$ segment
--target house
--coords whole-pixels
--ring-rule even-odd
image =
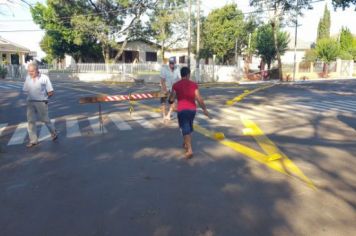
[[[167,49],[165,52],[165,58],[169,58],[173,57],[175,58],[177,63],[180,64],[185,64],[187,63],[188,55],[188,48],[175,48],[173,49]]]
[[[311,42],[307,42],[301,39],[297,39],[296,51],[296,53],[294,49],[295,45],[294,39],[291,39],[288,45],[288,48],[285,53],[281,57],[283,64],[293,64],[294,62],[294,55],[296,55],[296,62],[300,62],[302,61],[306,51],[310,50],[311,48],[312,43]]]
[[[121,63],[134,63],[155,62],[161,62],[161,61],[159,57],[160,45],[144,39],[139,39],[135,40],[132,40],[128,41],[122,54],[119,58],[118,62]],[[119,42],[120,45],[124,42]]]
[[[31,52],[30,49],[12,42],[3,38],[0,35],[0,64],[6,64],[21,65],[25,63],[25,60],[26,56],[36,56],[36,52]]]

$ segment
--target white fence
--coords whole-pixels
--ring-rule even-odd
[[[57,78],[75,78],[79,79],[86,78],[87,81],[94,81],[94,79],[103,80],[131,81],[134,79],[143,79],[149,82],[159,82],[159,76],[162,65],[158,63],[119,64],[96,64],[74,64],[67,68],[51,65],[39,65],[39,69],[41,73],[54,75],[55,74]],[[235,66],[215,65],[200,65],[199,70],[196,70],[195,64],[190,67],[192,71],[191,76],[193,80],[200,82],[236,82],[240,80],[243,74],[242,69],[243,65],[239,68]],[[335,62],[331,63],[328,69],[331,72],[339,72],[340,76],[349,77],[352,72],[356,70],[356,64],[349,61],[340,61],[339,63]],[[24,65],[5,65],[8,72],[7,77],[14,79],[23,79],[28,74]],[[323,63],[315,63],[309,67],[308,65],[299,67],[299,72],[321,72],[323,67]],[[293,71],[293,65],[283,65],[284,71]],[[185,66],[181,63],[180,67]],[[338,70],[338,63],[340,67]]]

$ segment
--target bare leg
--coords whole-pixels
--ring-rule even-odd
[[[191,140],[192,142],[192,138],[191,134],[187,134],[189,135],[185,135],[183,136],[184,144],[184,145],[186,149],[185,158],[190,159],[188,158],[192,158],[193,154]]]
[[[167,104],[163,103],[161,105],[161,110],[163,118],[167,117],[166,116],[166,105]]]
[[[174,103],[170,105],[169,110],[167,114],[165,119],[170,120],[171,118],[171,113],[173,112],[174,108]]]

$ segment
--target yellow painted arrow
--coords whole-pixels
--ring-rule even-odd
[[[256,141],[261,148],[265,153],[262,153],[249,147],[226,138],[222,139],[216,137],[216,132],[214,132],[195,124],[193,129],[207,137],[208,137],[217,141],[223,145],[228,147],[242,154],[263,164],[272,169],[289,176],[299,179],[310,187],[316,190],[316,188],[311,180],[305,176],[303,172],[282,152],[278,148],[268,137],[264,135],[262,131],[253,121],[243,118],[242,121],[245,127],[244,131],[246,135],[251,135]]]
[[[244,92],[238,96],[232,99],[233,100],[228,100],[226,103],[226,105],[230,105],[231,106],[238,102],[239,102],[245,98],[247,96],[253,93],[269,88],[275,86],[275,84],[271,84],[273,85],[269,85],[258,88],[255,89],[250,91],[251,90],[244,90]]]
[[[243,130],[244,135],[252,136],[261,148],[264,153],[224,137],[226,136],[222,133],[209,130],[197,124],[194,124],[194,130],[199,133],[207,137],[217,141],[221,144],[228,147],[245,156],[261,163],[274,170],[284,174],[291,177],[295,178],[301,181],[311,188],[316,190],[316,188],[312,181],[307,177],[303,173],[284,153],[280,151],[276,145],[266,136],[256,123],[241,116],[241,121],[245,127]],[[134,104],[141,106],[154,112],[160,112],[160,109],[152,107],[148,105],[141,104],[138,102]]]

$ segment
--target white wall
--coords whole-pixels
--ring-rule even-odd
[[[285,52],[285,53],[281,58],[283,64],[293,64],[294,62],[294,50],[289,50]],[[298,51],[297,49],[296,54],[296,60],[297,62],[301,62],[302,61],[305,54],[305,51]]]

